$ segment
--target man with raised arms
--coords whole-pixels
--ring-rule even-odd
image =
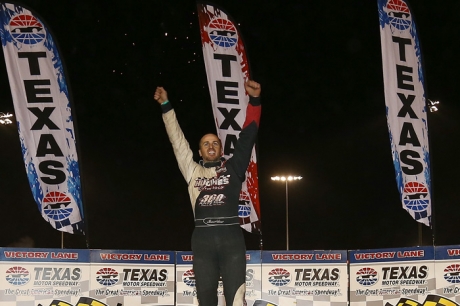
[[[249,97],[249,101],[246,112],[246,118],[235,146],[233,156],[226,161],[222,156],[222,142],[215,134],[207,134],[202,137],[199,144],[199,153],[202,159],[198,164],[193,159],[193,154],[176,119],[175,112],[164,88],[158,86],[153,97],[161,106],[165,127],[173,148],[180,170],[188,185],[188,190],[195,219],[195,228],[192,235],[193,267],[196,282],[197,296],[200,306],[216,306],[218,302],[217,295],[218,282],[221,275],[223,281],[226,306],[240,306],[245,305],[246,250],[243,234],[239,224],[238,210],[240,190],[245,179],[245,173],[249,164],[259,125],[261,107],[260,100],[261,87],[259,83],[250,80],[245,83],[245,89]]]

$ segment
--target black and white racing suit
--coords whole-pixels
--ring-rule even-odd
[[[233,156],[227,160],[202,165],[193,161],[193,154],[178,123],[171,103],[162,104],[163,118],[180,170],[186,181],[195,218],[195,228],[192,236],[193,268],[195,275],[197,294],[200,306],[214,306],[218,305],[217,294],[218,283],[220,275],[223,281],[225,301],[227,306],[235,305],[240,306],[245,304],[245,284],[246,262],[244,237],[239,224],[238,212],[239,196],[256,138],[261,113],[260,98],[250,98],[246,113],[246,119],[234,148]]]

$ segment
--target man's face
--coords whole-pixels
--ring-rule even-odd
[[[221,143],[219,139],[216,135],[212,134],[206,134],[201,138],[200,143],[199,153],[202,158],[204,162],[212,162],[220,160],[222,153]]]

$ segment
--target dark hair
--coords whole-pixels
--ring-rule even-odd
[[[198,148],[201,148],[201,142],[202,138],[206,135],[214,135],[218,138],[220,146],[222,147],[222,142],[221,140],[216,134],[212,133],[207,133],[203,135],[200,139],[198,144]]]

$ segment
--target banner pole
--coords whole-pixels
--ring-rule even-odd
[[[423,245],[422,230],[422,224],[418,222],[418,230],[419,242],[419,246],[422,246]]]

